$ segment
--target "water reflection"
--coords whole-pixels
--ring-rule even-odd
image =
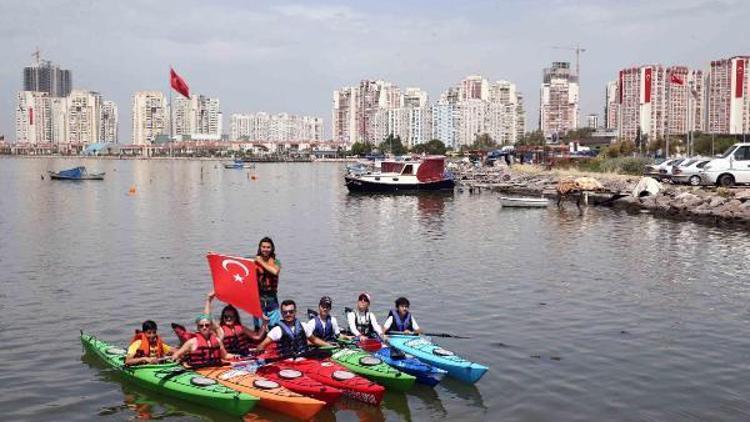
[[[485,410],[487,409],[482,396],[476,385],[463,383],[455,379],[446,376],[438,385],[447,391],[455,398],[465,401],[465,405],[475,408],[479,408]]]

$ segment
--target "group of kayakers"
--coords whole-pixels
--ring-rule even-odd
[[[157,333],[157,324],[153,321],[145,321],[128,348],[125,364],[130,365],[154,363],[167,359],[183,362],[186,366],[199,367],[219,365],[226,361],[264,352],[272,348],[280,355],[297,355],[306,351],[310,345],[326,346],[341,340],[362,342],[374,338],[387,343],[389,331],[407,334],[420,334],[421,330],[409,310],[410,304],[408,298],[400,297],[395,301],[395,308],[390,311],[382,327],[378,323],[376,317],[369,309],[372,298],[368,292],[362,292],[358,297],[355,309],[346,308],[346,331],[341,329],[336,319],[331,313],[333,302],[329,296],[320,297],[317,313],[311,311],[308,322],[299,319],[297,305],[293,300],[278,301],[278,284],[281,264],[275,253],[275,247],[271,238],[265,237],[259,243],[255,259],[260,298],[263,315],[255,319],[251,327],[242,324],[238,310],[233,305],[227,305],[223,308],[218,322],[211,318],[211,306],[215,295],[213,291],[207,294],[203,312],[195,319],[196,331],[192,333],[173,323],[175,332],[183,343],[178,350],[171,349]]]

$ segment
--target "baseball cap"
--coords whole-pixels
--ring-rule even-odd
[[[328,296],[324,296],[320,298],[319,305],[323,306],[324,305],[330,307],[332,306],[332,299]]]
[[[369,304],[371,301],[371,295],[367,292],[363,292],[359,294],[358,300],[361,300],[363,297],[366,298],[366,299]]]

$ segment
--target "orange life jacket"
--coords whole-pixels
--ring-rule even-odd
[[[132,339],[130,344],[132,344],[136,341],[140,340],[140,346],[135,355],[136,358],[145,357],[152,357],[152,347],[147,336],[142,332],[140,330],[136,330],[135,336]],[[165,351],[164,344],[160,336],[156,335],[157,343],[155,347],[155,357],[160,358],[165,357]]]

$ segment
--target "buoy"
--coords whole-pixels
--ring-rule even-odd
[[[252,175],[251,178],[251,180],[256,180],[256,176],[254,175]]]
[[[134,183],[130,188],[128,192],[128,195],[132,196],[136,194],[136,186]]]

